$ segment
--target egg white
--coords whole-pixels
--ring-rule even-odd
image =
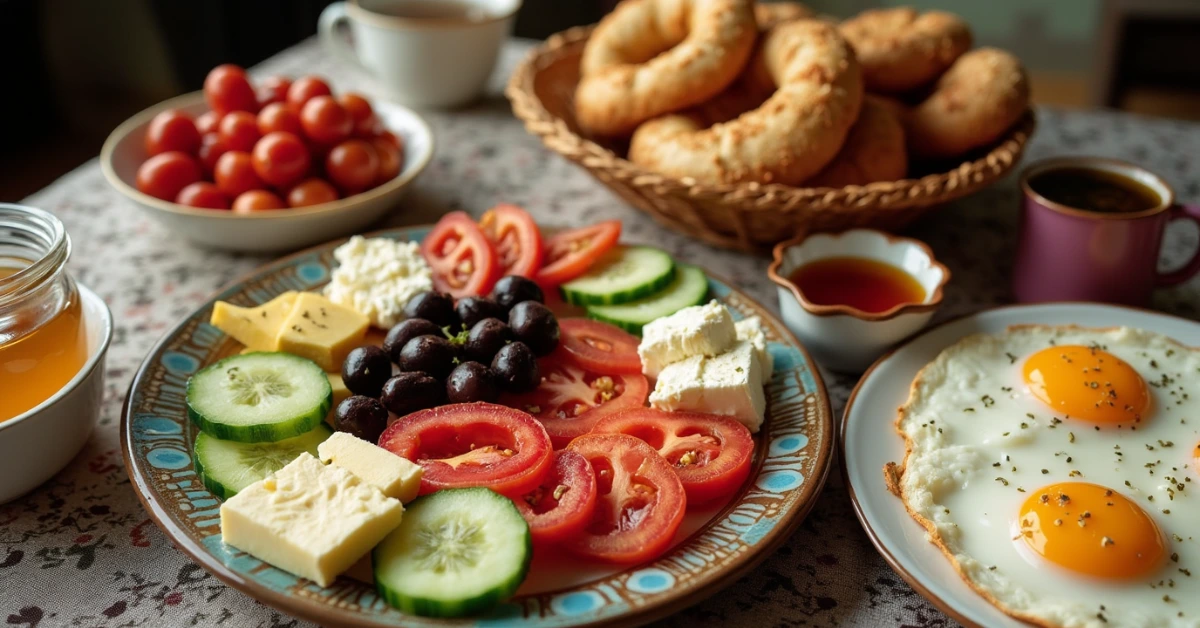
[[[1131,328],[1091,329],[1072,327],[1020,326],[999,335],[971,335],[945,350],[918,374],[896,424],[909,449],[905,461],[886,470],[890,488],[901,497],[910,513],[929,531],[928,537],[948,555],[968,584],[1004,612],[1039,625],[1096,628],[1114,626],[1200,628],[1200,478],[1192,455],[1200,438],[1200,350],[1186,348],[1164,336]],[[1087,577],[1044,560],[1016,539],[1014,526],[1024,500],[1041,487],[1070,480],[1104,485],[1130,498],[1153,518],[1167,539],[1167,554],[1178,554],[1145,578],[1120,582]],[[1132,366],[1151,386],[1151,411],[1136,428],[1094,430],[1093,424],[1060,417],[1030,393],[1022,377],[1022,364],[1027,357],[1051,345],[1100,345]]]

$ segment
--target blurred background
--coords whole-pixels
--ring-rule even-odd
[[[174,95],[199,89],[209,68],[228,61],[247,67],[314,35],[318,16],[328,0],[0,0],[0,50],[7,93],[0,100],[0,201],[17,201],[96,155],[110,130],[135,112]],[[917,0],[807,0],[814,10],[843,18],[870,7],[907,5],[953,11],[971,24],[979,44],[1000,46],[1019,55],[1030,70],[1035,103],[1070,108],[1112,108],[1151,115],[1200,120],[1200,65],[1193,61],[1200,35],[1200,0]],[[526,0],[516,24],[516,35],[539,39],[570,26],[594,22],[614,5],[616,0]]]

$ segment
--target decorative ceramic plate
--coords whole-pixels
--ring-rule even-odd
[[[776,366],[768,391],[768,418],[758,436],[750,479],[726,503],[689,511],[671,550],[654,562],[623,568],[555,557],[536,556],[530,574],[515,597],[486,616],[462,620],[462,624],[552,626],[644,623],[691,605],[733,582],[776,549],[797,528],[816,500],[832,462],[833,426],[828,400],[818,370],[795,339],[765,308],[722,281],[710,278],[710,292],[740,316],[760,315]],[[242,305],[260,304],[287,290],[312,290],[325,284],[333,264],[334,242],[279,260],[220,292],[166,335],[144,361],[131,386],[122,417],[123,453],[131,480],[148,513],[172,541],[217,578],[260,601],[288,613],[326,625],[377,626],[444,625],[448,622],[406,616],[388,606],[370,585],[345,576],[326,589],[286,573],[222,543],[218,501],[195,476],[191,454],[196,430],[186,417],[185,383],[195,371],[240,350],[240,345],[208,323],[214,301],[223,300]],[[418,241],[429,231],[427,227],[382,231],[372,236]]]
[[[1200,323],[1146,310],[1089,303],[1056,303],[996,308],[943,323],[910,340],[878,360],[862,377],[846,404],[841,430],[842,466],[858,518],[877,549],[890,564],[919,593],[964,625],[1015,628],[1028,626],[993,607],[966,584],[941,552],[927,540],[925,530],[908,514],[901,500],[889,492],[884,484],[884,464],[905,459],[904,441],[894,429],[898,408],[907,400],[911,383],[918,371],[946,348],[969,334],[1003,332],[1013,324],[1077,325],[1085,327],[1128,326],[1163,334],[1189,346],[1200,346]]]

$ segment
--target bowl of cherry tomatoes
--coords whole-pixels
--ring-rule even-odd
[[[371,100],[352,92],[335,93],[321,77],[270,77],[253,85],[241,68],[227,64],[210,71],[202,91],[179,96],[142,111],[116,128],[105,142],[99,159],[108,182],[169,228],[199,244],[224,249],[254,252],[273,252],[298,248],[363,229],[396,207],[409,185],[429,163],[435,146],[431,129],[415,112],[395,104]]]

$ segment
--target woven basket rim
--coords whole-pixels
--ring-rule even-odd
[[[515,113],[525,124],[528,130],[557,152],[563,153],[559,146],[571,145],[582,155],[568,158],[581,162],[589,169],[620,170],[626,179],[683,191],[689,196],[708,197],[771,197],[771,203],[758,203],[738,211],[747,213],[761,211],[787,212],[811,200],[842,196],[848,205],[862,197],[878,193],[889,194],[904,192],[907,203],[895,203],[893,207],[931,200],[927,190],[943,190],[951,180],[968,182],[981,176],[996,177],[990,174],[997,160],[1013,162],[1023,151],[1036,125],[1036,116],[1032,106],[985,155],[961,163],[949,170],[920,177],[840,187],[801,187],[775,183],[710,183],[698,181],[690,177],[676,178],[642,167],[592,140],[573,131],[564,120],[550,113],[533,87],[538,72],[566,54],[568,48],[582,43],[589,37],[596,25],[588,25],[571,28],[552,35],[529,52],[520,62],[510,78],[505,91]],[[943,191],[935,196],[947,196]]]

